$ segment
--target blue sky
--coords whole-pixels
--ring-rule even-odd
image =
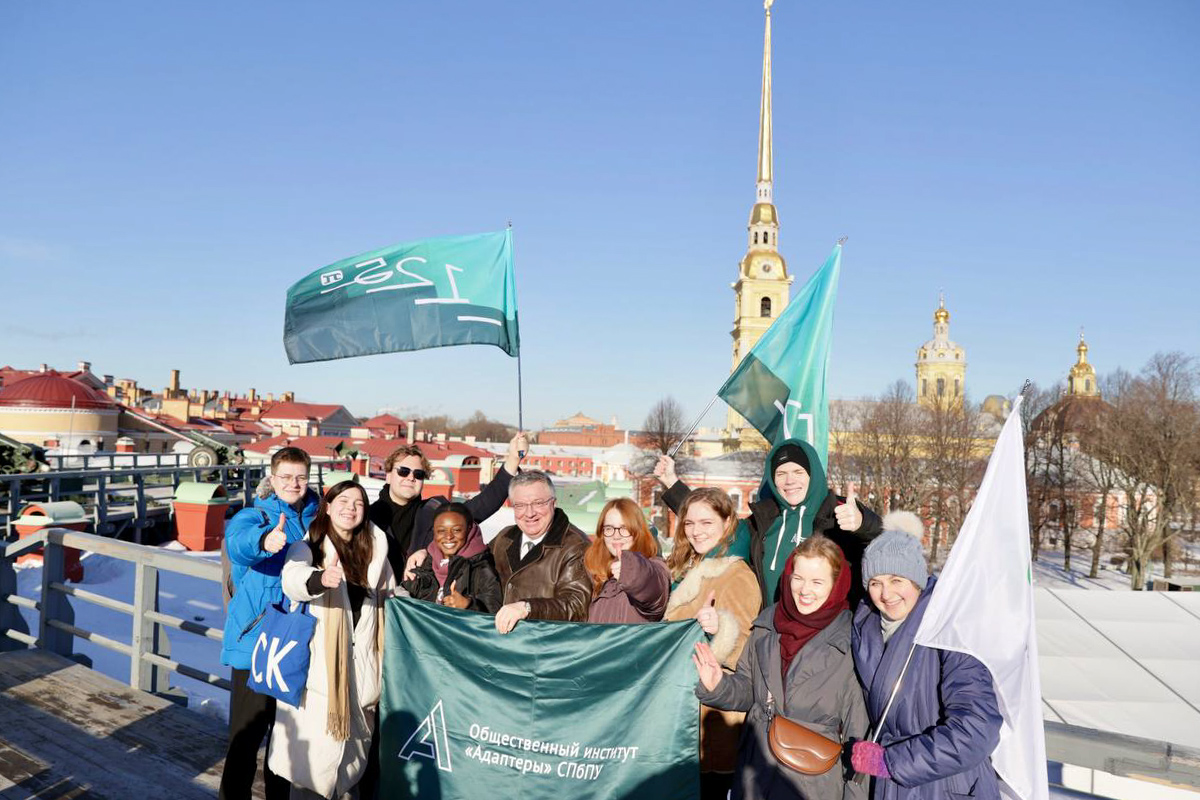
[[[93,362],[94,369],[160,388],[177,367],[187,387],[296,392],[301,400],[343,402],[358,414],[384,407],[465,417],[477,408],[516,421],[515,363],[496,348],[468,347],[288,367],[281,340],[287,286],[326,263],[400,241],[514,226],[528,428],[580,411],[637,427],[655,399],[672,393],[691,414],[700,410],[729,372],[732,290],[753,194],[763,11],[755,1],[566,3],[12,2],[0,5],[0,273],[6,312],[0,327],[0,364]],[[774,8],[776,201],[782,222],[780,247],[799,286],[847,234],[829,388],[838,398],[877,394],[896,378],[912,379],[915,350],[930,334],[939,288],[946,291],[952,337],[966,348],[971,395],[1013,392],[1026,376],[1045,384],[1064,377],[1082,324],[1098,369],[1137,368],[1158,349],[1200,353],[1200,9],[1192,0],[1015,2],[819,3],[777,0]]]

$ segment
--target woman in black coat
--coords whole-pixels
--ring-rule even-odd
[[[402,581],[402,586],[415,598],[457,608],[494,614],[502,604],[502,591],[490,552],[483,540],[480,529],[465,504],[450,503],[438,508],[433,520],[433,540],[428,546],[429,557],[413,570],[413,579]]]

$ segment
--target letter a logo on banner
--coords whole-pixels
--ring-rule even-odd
[[[439,699],[430,712],[404,744],[398,754],[401,759],[410,760],[415,757],[427,758],[436,761],[439,770],[451,773],[450,752],[447,740],[442,701]]]

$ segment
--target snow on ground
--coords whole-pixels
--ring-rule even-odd
[[[226,623],[219,583],[159,570],[159,611],[221,630]],[[135,567],[134,563],[102,555],[85,553],[82,558],[85,578],[79,587],[127,603],[132,602]],[[220,643],[200,635],[160,626],[169,644],[169,657],[175,661],[226,678],[230,669],[220,664]],[[74,624],[80,628],[129,645],[132,635],[132,617],[126,613],[104,608],[78,598],[67,597],[75,615]],[[171,672],[168,683],[188,696],[188,707],[224,719],[228,716],[228,695],[226,690]],[[130,657],[77,637],[73,639],[74,652],[90,657],[94,670],[127,684],[130,676]],[[19,565],[17,575],[18,595],[30,598],[39,598],[42,575],[41,566]],[[219,552],[190,553],[173,542],[163,547],[192,557],[219,562]],[[38,611],[19,609],[31,631],[37,633]]]
[[[1064,552],[1060,549],[1043,549],[1039,553],[1038,560],[1033,563],[1034,585],[1039,588],[1058,589],[1068,589],[1131,590],[1130,578],[1127,573],[1110,565],[1107,558],[1103,559],[1096,579],[1087,577],[1091,564],[1091,552],[1072,552],[1072,569],[1068,573],[1064,568]],[[1188,567],[1195,567],[1196,561],[1192,558],[1190,564],[1175,562],[1175,576],[1181,577],[1199,578],[1200,574],[1186,571]],[[1163,575],[1163,566],[1161,562],[1154,562],[1149,570],[1152,575]]]

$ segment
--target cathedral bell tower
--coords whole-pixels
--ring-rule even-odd
[[[771,6],[775,0],[764,0],[765,23],[756,192],[756,201],[751,210],[748,227],[748,248],[739,265],[738,280],[730,285],[735,293],[735,313],[732,331],[732,369],[736,367],[780,314],[789,301],[789,288],[793,279],[787,272],[785,261],[778,251],[778,216],[773,201],[773,176],[771,79]],[[761,435],[733,410],[729,408],[727,420],[727,434],[740,440],[743,447],[763,443]]]
[[[1077,362],[1070,369],[1068,381],[1068,394],[1073,396],[1088,397],[1099,397],[1099,390],[1094,367],[1087,361],[1088,346],[1084,340],[1083,331],[1081,330],[1079,343],[1077,347]]]
[[[948,338],[950,315],[944,304],[944,297],[940,296],[938,309],[934,312],[934,337],[918,349],[916,367],[918,403],[926,406],[939,405],[961,406],[965,392],[965,373],[967,364],[964,349]]]

